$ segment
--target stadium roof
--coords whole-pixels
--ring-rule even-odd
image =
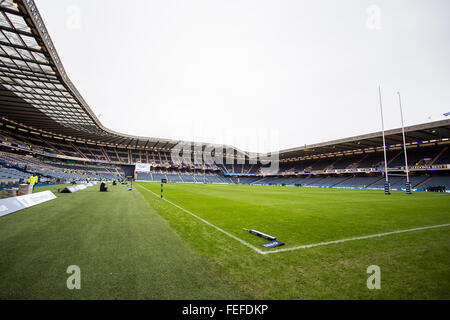
[[[359,136],[337,140],[290,149],[280,151],[280,159],[289,159],[308,156],[353,151],[365,151],[369,149],[379,148],[383,146],[382,131],[374,133]],[[450,120],[442,120],[418,125],[405,127],[406,144],[415,143],[420,144],[430,142],[434,143],[450,138]],[[391,147],[403,145],[403,139],[402,128],[385,131],[385,135],[386,145]]]
[[[175,140],[133,136],[115,132],[103,126],[67,76],[63,66],[36,6],[33,0],[0,0],[0,116],[45,133],[86,142],[99,143],[116,146],[165,149],[170,150],[180,142]],[[382,146],[381,132],[371,134],[280,151],[280,158],[284,159],[346,151],[372,148]],[[406,128],[408,142],[428,141],[450,137],[450,119]],[[401,129],[386,131],[388,146],[402,143]],[[239,153],[244,151],[231,147]],[[197,146],[206,146],[198,141]]]
[[[103,126],[68,77],[37,8],[33,0],[0,0],[0,91],[1,115],[9,119],[45,132],[86,141],[102,142],[106,144],[132,147],[165,148],[169,149],[177,145],[179,141],[164,139],[134,136],[115,132]]]

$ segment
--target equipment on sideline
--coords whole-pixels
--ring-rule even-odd
[[[271,236],[256,230],[243,228],[245,229],[242,229],[254,235],[261,237],[270,241],[271,242],[263,244],[261,245],[267,248],[273,248],[284,245],[284,243],[280,241],[276,240],[276,237]]]
[[[271,241],[277,240],[275,239],[277,238],[263,233],[259,231],[250,229],[245,229],[244,227],[244,230],[252,234],[263,238]]]
[[[32,194],[33,188],[33,186],[29,184],[20,184],[19,187],[17,194],[19,196],[25,195]]]
[[[161,180],[161,199],[163,199],[163,184],[167,183],[167,179],[163,178]]]
[[[276,240],[270,242],[269,243],[263,244],[261,245],[267,248],[273,248],[284,245],[284,243],[280,241]]]
[[[0,206],[1,210],[0,213],[0,217],[16,212],[20,210],[34,206],[58,198],[50,191],[43,191],[45,192],[40,192],[32,194],[25,195],[8,198],[2,199],[0,201]]]
[[[2,192],[2,198],[9,198],[16,197],[17,195],[18,188],[12,188],[8,189],[4,189]]]
[[[100,192],[106,192],[108,191],[105,183],[103,181],[100,185]]]

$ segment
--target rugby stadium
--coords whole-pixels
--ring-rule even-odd
[[[1,0],[0,5],[0,183],[2,191],[0,210],[0,300],[69,299],[221,300],[384,299],[450,299],[450,120],[433,121],[403,128],[392,129],[263,154],[254,154],[229,145],[211,145],[197,141],[181,141],[119,133],[105,127],[68,77],[34,0]],[[382,272],[381,288],[369,288],[369,267],[376,265]],[[69,282],[73,265],[81,271],[81,281],[70,288]],[[31,189],[28,183],[34,174],[39,181]]]

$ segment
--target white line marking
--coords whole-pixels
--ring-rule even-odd
[[[444,224],[442,225],[438,225],[432,226],[422,227],[411,229],[402,230],[390,232],[370,235],[351,238],[331,241],[318,243],[314,244],[300,246],[282,249],[278,249],[271,251],[263,252],[266,254],[290,251],[309,248],[314,247],[340,243],[345,242],[351,241],[368,239],[373,238],[386,236],[396,234],[418,231],[437,228],[446,227],[450,226],[450,224]]]
[[[232,238],[240,242],[250,248],[261,254],[265,254],[266,253],[245,241],[227,232],[220,228],[201,218],[189,211],[166,199],[167,198],[163,198],[163,200],[194,217],[208,225],[223,233]],[[143,188],[150,192],[157,197],[159,198],[161,197],[152,191],[141,185]]]
[[[223,233],[232,238],[240,242],[250,248],[263,255],[297,250],[310,248],[315,247],[341,243],[351,241],[361,240],[391,235],[424,230],[440,228],[445,227],[449,227],[450,223],[446,224],[423,227],[395,231],[370,235],[331,241],[318,243],[287,248],[281,249],[277,249],[269,251],[263,251],[259,249],[245,241],[231,234],[216,226],[201,218],[189,211],[164,198],[163,200],[171,204],[181,210],[187,213],[208,225]],[[160,196],[143,186],[138,184],[138,185],[150,192],[157,197],[160,198]]]

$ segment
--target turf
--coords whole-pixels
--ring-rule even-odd
[[[128,192],[126,186],[109,186],[109,192],[101,194],[96,186],[73,194],[57,194],[57,199],[38,206],[24,210],[0,219],[0,299],[229,299],[250,297],[241,290],[225,281],[221,270],[204,257],[193,251],[149,205],[138,191]],[[67,290],[66,281],[69,276],[66,272],[68,265],[78,265],[81,269],[81,290]],[[41,189],[49,189],[56,192],[57,186]]]
[[[58,194],[56,200],[0,218],[0,299],[279,299],[450,299],[450,227],[433,229],[286,252],[262,255],[150,193],[147,189],[159,192],[160,184],[138,183],[133,191],[127,191],[127,186],[109,186],[109,192],[101,194],[96,186],[73,194]],[[263,240],[243,231],[242,228],[253,228],[274,235],[288,247],[405,229],[450,223],[449,194],[416,193],[410,196],[397,191],[387,198],[381,191],[223,185],[181,184],[167,184],[164,189],[166,198],[230,233],[262,249]],[[374,264],[381,267],[381,290],[368,290],[366,268]],[[81,269],[81,290],[67,290],[68,265],[78,265]],[[56,190],[61,186],[52,186],[44,189]]]
[[[161,213],[187,242],[198,252],[223,268],[226,278],[256,298],[265,299],[450,299],[450,228],[433,229],[301,250],[263,256],[151,194],[146,188],[158,193],[160,188],[159,184],[141,183],[138,188],[154,208]],[[398,191],[387,197],[380,191],[252,186],[222,185],[166,184],[165,197],[171,201],[232,234],[260,248],[263,240],[243,231],[242,228],[252,228],[275,236],[289,247],[346,238],[420,227],[450,223],[450,199],[448,194],[416,193],[410,196]],[[382,271],[382,290],[368,290],[366,284],[367,277],[366,268],[373,264],[380,266]]]

